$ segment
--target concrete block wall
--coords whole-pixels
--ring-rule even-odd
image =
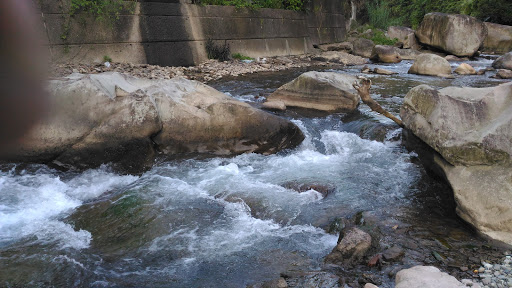
[[[313,44],[329,43],[342,41],[345,36],[345,19],[336,0],[313,0],[307,12],[270,9],[249,10],[226,6],[204,6],[180,2],[176,0],[139,0],[134,11],[123,11],[117,21],[101,21],[89,16],[80,14],[69,17],[69,0],[36,0],[39,6],[46,36],[53,61],[81,63],[101,62],[104,56],[108,56],[117,62],[146,63],[166,66],[195,65],[207,60],[205,44],[209,38],[218,44],[230,44],[231,52],[253,57],[263,57],[304,54],[310,50]]]

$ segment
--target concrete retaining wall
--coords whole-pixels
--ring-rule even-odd
[[[145,63],[172,66],[197,64],[206,60],[205,42],[210,38],[219,45],[230,44],[231,52],[253,57],[261,57],[304,54],[315,44],[338,42],[343,40],[346,34],[345,21],[339,1],[325,0],[315,0],[310,3],[309,12],[299,12],[286,10],[266,9],[251,10],[225,6],[206,6],[184,3],[174,3],[180,0],[151,0],[137,3],[134,11],[123,11],[117,21],[102,21],[86,15],[69,16],[69,0],[37,0],[40,10],[52,57],[55,62],[89,63],[102,61],[104,56],[108,56],[117,62]]]

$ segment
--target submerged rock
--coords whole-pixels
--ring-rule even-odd
[[[469,88],[449,87],[438,90],[423,84],[414,88],[406,95],[401,111],[401,117],[406,127],[422,140],[437,151],[442,157],[437,157],[435,162],[441,169],[453,190],[457,204],[457,212],[459,216],[476,227],[478,231],[492,238],[512,245],[512,173],[512,146],[509,141],[512,137],[512,97],[512,82],[488,88]]]
[[[117,73],[104,73],[93,75],[74,74],[64,79],[51,81],[49,88],[54,103],[52,112],[44,122],[37,125],[10,154],[7,160],[43,162],[50,161],[58,165],[82,168],[94,167],[104,163],[112,162],[121,169],[131,171],[151,166],[157,150],[168,155],[175,155],[183,153],[209,153],[226,155],[246,152],[273,153],[285,148],[294,146],[302,141],[303,136],[298,127],[288,121],[254,108],[201,83],[180,78],[165,80],[140,79]]]
[[[284,102],[287,107],[291,106],[332,112],[339,111],[354,111],[357,107],[360,99],[352,85],[358,79],[353,76],[346,74],[331,72],[320,72],[313,71],[302,74],[297,78],[279,88],[267,98],[270,101],[278,100]]]
[[[497,78],[504,79],[512,79],[512,72],[511,70],[503,69],[499,69],[496,75]]]
[[[448,61],[442,57],[434,54],[420,54],[407,73],[414,74],[426,75],[437,76],[443,76],[451,74],[451,67]]]
[[[395,280],[396,288],[448,288],[467,287],[460,282],[454,277],[446,273],[442,272],[437,268],[432,266],[416,266],[411,268],[402,270],[397,273]]]
[[[370,59],[374,61],[386,63],[398,63],[402,61],[402,59],[398,51],[398,48],[392,46],[386,45],[377,45],[373,47],[372,53]]]
[[[457,56],[473,56],[482,44],[487,34],[487,30],[483,22],[471,16],[440,13],[427,13],[424,17],[416,32],[416,36],[421,43],[443,50]]]
[[[372,240],[371,236],[367,233],[358,228],[354,227],[345,233],[345,234],[341,239],[341,233],[337,246],[333,249],[331,253],[326,256],[325,261],[327,263],[331,263],[339,265],[353,265],[360,261],[366,254],[371,247]]]
[[[512,26],[502,25],[488,22],[484,22],[488,32],[486,37],[482,45],[481,49],[486,52],[505,53],[512,51]]]

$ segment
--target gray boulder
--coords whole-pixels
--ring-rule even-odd
[[[246,152],[272,153],[286,147],[290,147],[301,142],[303,135],[295,125],[288,121],[251,107],[199,82],[178,78],[167,80],[140,79],[117,73],[105,73],[92,75],[74,74],[64,79],[52,81],[48,86],[53,101],[52,110],[47,119],[37,125],[9,155],[5,160],[16,161],[52,162],[59,165],[85,168],[97,166],[103,163],[112,162],[121,169],[133,172],[150,167],[157,151],[170,155],[189,153],[236,154]]]
[[[407,73],[414,74],[426,75],[437,76],[443,76],[451,74],[451,67],[449,62],[444,58],[434,54],[425,54],[427,53],[417,56],[416,60],[411,67]]]
[[[273,101],[278,100],[283,102],[288,107],[298,107],[332,112],[339,111],[352,111],[356,109],[359,103],[360,98],[352,85],[358,79],[353,76],[346,74],[331,72],[321,72],[311,71],[303,74],[292,81],[282,86],[269,96],[267,97],[268,101]]]
[[[473,56],[478,50],[487,35],[487,30],[483,22],[471,16],[439,13],[427,13],[424,17],[416,32],[416,36],[421,43],[443,50],[457,56]]]
[[[503,79],[512,79],[512,72],[511,70],[503,69],[499,69],[496,75],[496,78]]]
[[[442,272],[437,268],[432,266],[416,266],[411,268],[402,270],[397,273],[395,280],[396,288],[448,288],[467,287],[460,282],[454,277],[446,273]]]
[[[505,69],[512,70],[512,51],[501,56],[496,60],[492,63],[492,67],[496,69]]]
[[[437,90],[426,85],[421,85],[411,89],[405,98],[400,114],[404,125],[423,141],[440,154],[436,159],[436,163],[452,187],[457,205],[457,212],[460,217],[470,223],[480,232],[492,238],[512,245],[512,170],[512,146],[510,142],[512,138],[512,104],[512,82],[488,88],[469,88],[449,87]]]
[[[485,22],[485,25],[488,31],[487,36],[484,40],[481,49],[486,52],[505,53],[512,51],[512,26],[502,25],[493,23]]]
[[[392,46],[386,45],[377,45],[373,47],[372,54],[370,58],[370,59],[377,62],[390,63],[398,63],[402,61],[398,48]]]
[[[391,39],[396,39],[401,42],[404,43],[406,39],[407,39],[409,34],[413,33],[414,35],[415,31],[412,29],[407,27],[399,26],[389,26],[387,32],[387,36]]]
[[[352,42],[353,46],[353,50],[352,52],[353,54],[367,58],[371,57],[373,48],[375,45],[373,41],[368,39],[362,38],[358,38],[353,41]]]

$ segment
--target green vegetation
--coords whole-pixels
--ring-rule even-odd
[[[231,55],[230,51],[230,47],[229,44],[225,43],[222,45],[218,45],[214,43],[212,39],[208,39],[206,42],[205,48],[209,59],[217,59],[220,61],[225,61],[229,60]]]
[[[512,25],[512,1],[508,0],[411,0],[369,0],[366,4],[367,20],[372,26],[383,29],[389,26],[397,25],[410,26],[414,28],[418,27],[422,20],[424,15],[431,12],[438,12],[459,14],[463,14],[473,16],[483,21],[487,21],[507,25]]]
[[[305,10],[305,2],[308,0],[251,0],[253,1],[245,0],[199,0],[198,3],[204,5],[215,5],[234,6],[238,8],[244,8],[257,9],[262,8],[283,9],[299,11],[301,10]]]
[[[103,62],[112,62],[112,58],[107,55],[106,54],[103,58]]]
[[[243,60],[253,60],[255,59],[247,56],[245,56],[239,53],[236,53],[232,55],[233,60],[234,59]]]
[[[71,0],[71,6],[70,15],[74,15],[81,12],[85,12],[92,15],[99,20],[118,20],[121,12],[125,11],[132,12],[134,11],[137,0],[130,0],[126,1],[120,0]]]
[[[384,31],[374,26],[370,25],[364,25],[362,26],[361,26],[357,29],[359,33],[362,33],[361,37],[364,38],[371,40],[377,45],[395,45],[398,41],[399,40],[395,38],[393,39],[387,38]],[[363,32],[369,29],[373,30],[371,34],[364,34]]]

